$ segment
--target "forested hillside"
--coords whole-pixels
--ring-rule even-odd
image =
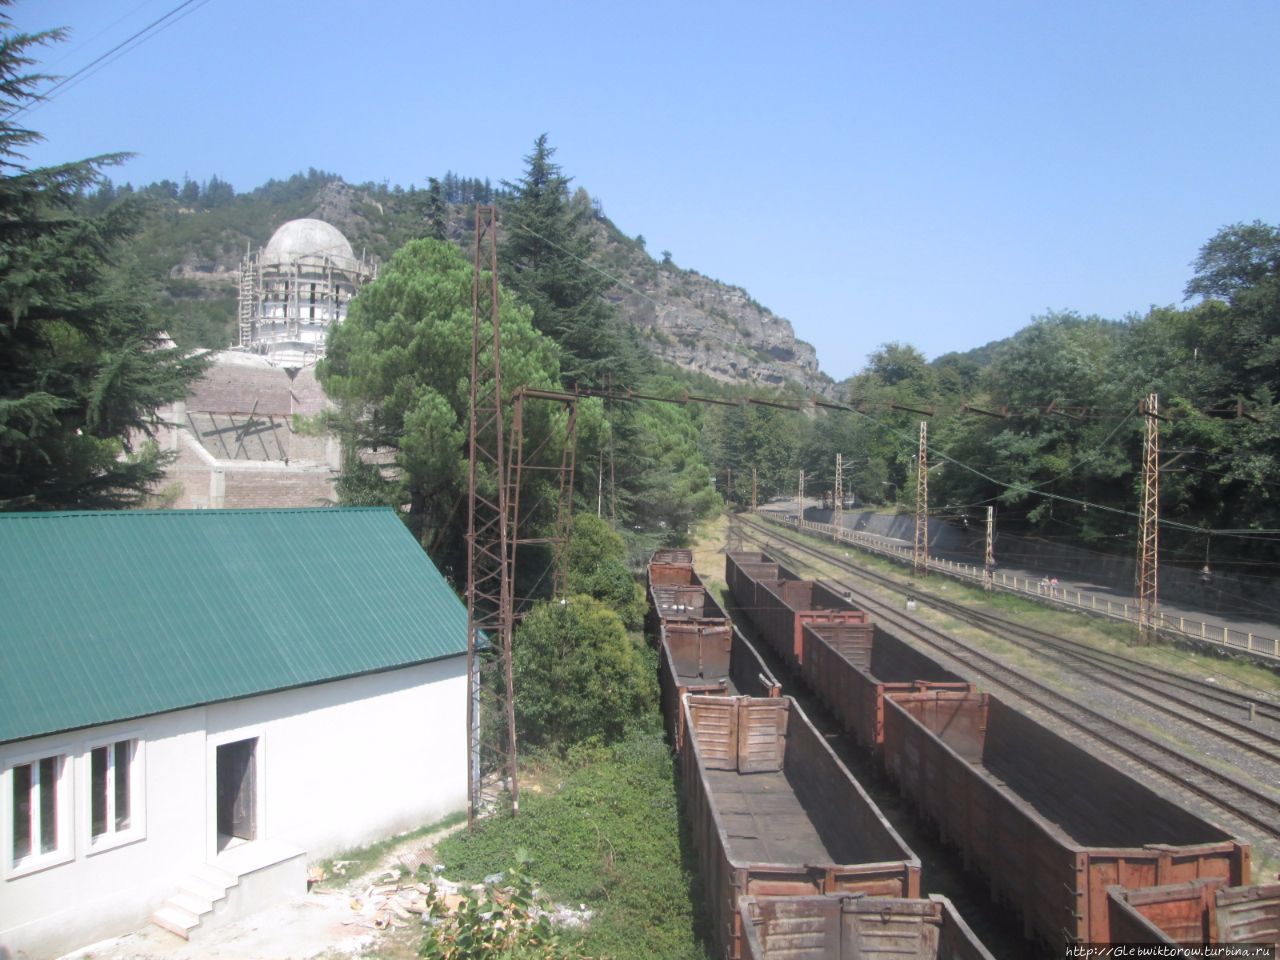
[[[1060,313],[1040,317],[1010,339],[930,361],[909,344],[887,343],[872,355],[868,367],[839,387],[852,412],[820,412],[810,417],[772,409],[715,410],[708,417],[708,448],[723,477],[732,468],[735,500],[750,498],[750,467],[755,465],[764,493],[794,496],[799,468],[807,471],[810,495],[832,489],[836,452],[845,458],[845,490],[861,502],[914,504],[918,423],[929,420],[931,514],[975,524],[985,518],[985,506],[996,505],[1002,529],[1127,555],[1135,552],[1144,421],[1138,405],[1150,392],[1159,396],[1161,447],[1162,561],[1269,578],[1280,572],[1280,424],[1275,401],[1280,392],[1280,228],[1257,222],[1226,227],[1205,244],[1187,280],[1187,303],[1117,320]]]
[[[248,247],[261,247],[281,223],[299,217],[316,217],[339,227],[356,249],[386,260],[406,241],[434,233],[470,251],[475,203],[497,203],[501,213],[512,192],[482,179],[448,173],[428,180],[426,189],[376,184],[349,185],[336,174],[313,169],[239,194],[217,176],[204,183],[166,180],[139,188],[103,183],[87,197],[86,212],[101,212],[122,198],[144,198],[150,212],[132,247],[141,271],[161,286],[160,313],[178,344],[187,346],[228,344],[234,332],[236,271]],[[643,237],[627,238],[606,217],[601,202],[578,187],[569,193],[569,203],[582,211],[593,239],[586,256],[601,282],[601,292],[654,356],[681,368],[722,382],[780,387],[791,381],[820,394],[831,390],[831,381],[820,373],[812,346],[796,339],[791,325],[751,298],[747,291],[678,267],[666,252],[657,260],[646,250]],[[504,244],[523,242],[500,223]]]

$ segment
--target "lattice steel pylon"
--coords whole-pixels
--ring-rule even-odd
[[[833,524],[838,534],[843,524],[843,471],[842,454],[837,453],[835,467],[835,481],[833,493]]]
[[[497,261],[496,211],[493,206],[476,206],[473,287],[473,331],[469,401],[467,581],[468,632],[467,637],[468,695],[467,724],[469,828],[485,804],[496,801],[505,769],[513,812],[519,811],[511,647],[513,627],[513,585],[508,523],[508,485],[501,376],[501,347]],[[497,720],[484,724],[482,702],[497,714]]]
[[[518,388],[513,395],[513,415],[509,450],[508,491],[510,562],[513,578],[516,568],[516,552],[519,545],[548,544],[553,552],[552,594],[559,599],[566,596],[571,541],[574,482],[576,467],[576,423],[578,410],[577,397],[559,392]],[[526,470],[538,472],[555,472],[558,483],[557,510],[552,534],[548,537],[521,537],[520,532],[520,498],[523,485],[523,475]],[[524,451],[524,415],[527,398],[563,403],[567,411],[563,440],[558,463],[552,466],[541,462],[553,439],[553,431],[549,431],[532,451]],[[518,619],[521,611],[513,609],[513,619]]]
[[[1158,396],[1152,392],[1143,403],[1141,410],[1146,419],[1143,466],[1143,494],[1140,515],[1137,579],[1138,623],[1138,643],[1147,644],[1154,642],[1158,618],[1158,537],[1159,515],[1159,425]]]
[[[928,505],[927,421],[920,421],[917,468],[915,530],[913,553],[913,572],[917,575],[928,575],[928,529],[927,525]]]
[[[988,505],[986,509],[986,531],[983,576],[983,587],[985,591],[990,592],[994,589],[994,573],[995,567],[994,544],[994,506]]]

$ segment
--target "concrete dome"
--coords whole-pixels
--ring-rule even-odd
[[[288,221],[277,229],[261,252],[259,260],[264,264],[280,264],[308,260],[313,261],[328,258],[344,266],[353,264],[355,260],[351,245],[338,229],[321,220],[305,218]]]

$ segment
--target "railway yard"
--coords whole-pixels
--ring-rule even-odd
[[[908,957],[1059,956],[1072,944],[1146,940],[1187,943],[1274,942],[1280,926],[1280,686],[1272,673],[1190,653],[1127,648],[1114,640],[1116,626],[1065,623],[1063,613],[1029,617],[937,576],[918,581],[834,544],[753,515],[731,516],[718,561],[681,552],[655,556],[650,568],[652,617],[662,662],[663,708],[681,764],[686,805],[719,947],[730,957],[889,955],[891,942]],[[860,888],[847,841],[846,776],[878,813],[860,824],[881,823],[917,876]],[[844,923],[822,920],[821,894],[843,894]],[[764,774],[781,779],[763,801],[741,785]],[[797,747],[810,723],[837,766],[811,745]],[[879,916],[896,918],[876,926],[865,904],[887,897]],[[758,812],[779,801],[790,811],[777,819]],[[918,922],[929,910],[958,922]]]

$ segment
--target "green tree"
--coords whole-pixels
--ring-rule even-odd
[[[627,567],[627,549],[623,539],[608,523],[592,514],[580,513],[574,516],[569,556],[568,589],[570,593],[590,595],[616,611],[628,629],[635,630],[641,628],[646,608],[645,592]]]
[[[153,443],[138,442],[155,426],[156,409],[181,397],[205,363],[201,358],[183,358],[165,339],[151,313],[152,288],[114,268],[120,245],[137,231],[142,213],[140,201],[118,202],[93,218],[76,214],[82,195],[102,182],[101,170],[127,156],[114,154],[49,167],[29,168],[23,164],[23,147],[39,140],[39,134],[15,125],[12,115],[38,99],[33,90],[45,77],[27,71],[34,62],[31,49],[63,38],[61,30],[32,34],[12,33],[10,18],[0,14],[0,114],[7,118],[0,121],[0,509],[118,508],[137,505],[162,473],[164,458]]]
[[[656,678],[652,662],[640,639],[629,635],[619,615],[600,601],[581,593],[563,600],[540,603],[521,623],[514,638],[512,655],[515,686],[517,733],[523,743],[561,748],[595,737],[607,742],[618,740],[656,698]]]
[[[406,244],[352,302],[347,319],[330,330],[326,357],[317,370],[322,385],[339,406],[339,424],[348,458],[338,488],[344,503],[388,504],[404,510],[407,523],[444,569],[462,573],[466,516],[469,385],[473,317],[471,299],[473,268],[456,248],[439,240],[419,239]],[[501,314],[504,403],[519,385],[552,389],[560,386],[557,345],[532,328],[528,312],[511,297],[501,298]],[[523,427],[531,447],[564,429],[563,412],[551,404],[529,403]],[[489,346],[481,363],[492,363]],[[534,495],[529,504],[547,500]]]
[[[526,170],[519,182],[502,184],[512,193],[502,208],[506,230],[499,252],[506,281],[532,310],[535,328],[554,338],[564,350],[563,373],[566,379],[594,387],[609,383],[620,388],[633,386],[642,371],[647,357],[622,327],[604,295],[612,282],[589,265],[593,243],[591,202],[582,191],[571,197],[569,190],[571,180],[552,159],[555,152],[544,133],[536,139],[532,153],[525,157]]]
[[[441,183],[436,177],[430,177],[423,201],[422,215],[425,222],[423,236],[442,241],[447,240],[448,212],[447,205],[445,201]]]

